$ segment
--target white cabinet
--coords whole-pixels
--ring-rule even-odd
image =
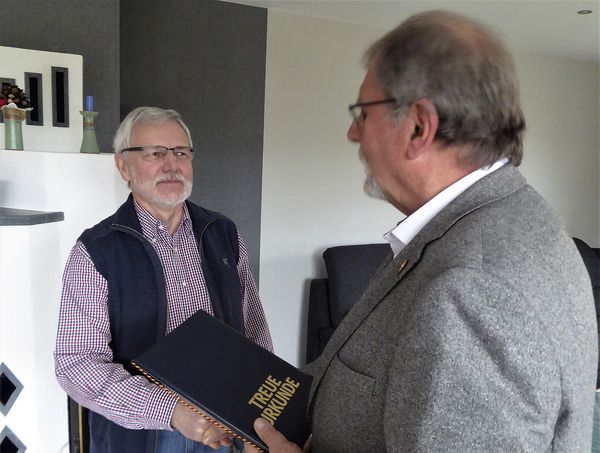
[[[69,252],[81,232],[114,212],[130,192],[114,168],[113,155],[0,150],[0,207],[42,211],[36,219],[56,220],[50,223],[19,225],[0,225],[0,363],[4,363],[22,384],[22,390],[5,415],[0,414],[0,433],[7,428],[20,440],[29,453],[44,453],[68,451],[67,401],[54,376],[53,357],[63,267]],[[27,213],[4,210],[5,223]],[[64,220],[57,219],[64,211]]]

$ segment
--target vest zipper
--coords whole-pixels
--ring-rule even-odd
[[[201,260],[201,267],[203,267],[204,260],[203,253],[203,236],[205,232],[209,225],[216,221],[216,219],[212,219],[206,223],[203,228],[198,238],[196,238],[199,246],[199,252]]]

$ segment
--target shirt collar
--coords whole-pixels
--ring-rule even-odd
[[[491,165],[483,167],[472,172],[457,181],[439,193],[412,214],[404,219],[395,227],[382,236],[389,242],[395,257],[419,232],[427,223],[445,207],[467,189],[480,179],[500,168],[508,162],[508,158],[504,158]]]
[[[155,217],[146,209],[134,199],[134,204],[136,212],[142,228],[142,232],[145,237],[150,239],[154,239],[158,237],[160,232],[167,232],[168,230],[167,226],[161,221]],[[187,235],[192,234],[191,221],[186,203],[183,203],[183,206],[181,222],[174,235],[174,236],[178,234],[183,233]]]

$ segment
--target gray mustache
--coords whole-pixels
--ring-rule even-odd
[[[167,174],[159,175],[155,180],[155,184],[165,181],[176,181],[180,182],[185,183],[185,178],[180,174],[174,173],[172,174]]]

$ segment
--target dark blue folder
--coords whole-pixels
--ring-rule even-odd
[[[210,417],[212,422],[223,427],[234,436],[251,443],[263,450],[268,450],[253,429],[253,421],[260,416],[268,420],[291,441],[302,446],[309,435],[306,412],[309,391],[312,378],[277,356],[261,347],[204,311],[200,310],[132,362],[134,366],[152,381],[174,392],[193,404]]]

